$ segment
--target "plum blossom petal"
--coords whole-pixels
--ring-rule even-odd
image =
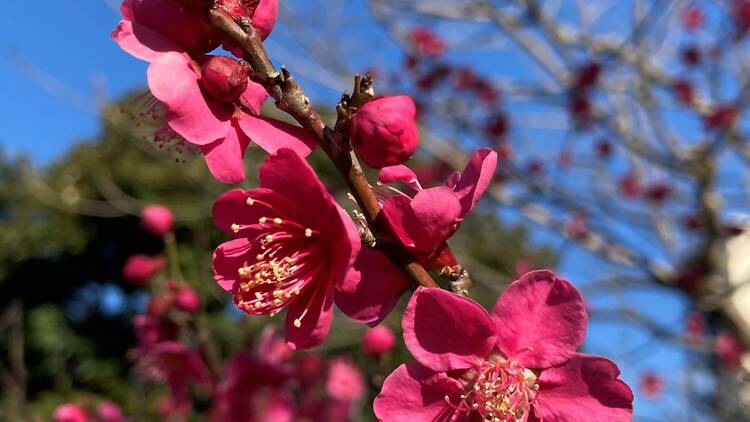
[[[233,184],[242,182],[245,177],[244,162],[243,160],[245,152],[250,141],[242,132],[233,127],[228,132],[224,139],[220,139],[208,145],[201,145],[201,149],[204,155],[207,166],[213,177],[224,183]]]
[[[256,114],[259,115],[262,109],[262,105],[268,97],[268,93],[262,85],[251,80],[247,80],[247,86],[240,98],[240,102]]]
[[[417,362],[411,362],[400,366],[385,379],[381,392],[374,401],[374,409],[376,417],[381,421],[394,422],[445,422],[452,421],[454,410],[445,400],[446,396],[460,395],[463,389],[460,383],[444,374],[436,374]],[[459,417],[458,421],[468,421],[467,417]]]
[[[409,289],[410,285],[409,281],[397,267],[383,254],[368,248],[363,248],[343,282],[336,286],[335,295],[336,305],[348,316],[356,321],[365,323],[375,326],[388,315],[396,304],[400,296]]]
[[[537,368],[545,368],[563,363],[575,354],[576,350],[582,343],[586,333],[587,312],[581,297],[576,288],[568,282],[558,278],[551,271],[541,270],[528,273],[508,286],[491,313],[497,325],[498,346],[505,355],[516,360],[526,367]]]
[[[478,304],[468,299],[440,289],[419,287],[410,300],[402,321],[405,344],[413,356],[423,365],[435,371],[444,371],[469,368],[478,365],[493,349],[497,340],[495,335],[496,327],[489,314]]]
[[[263,217],[271,218],[280,217],[286,219],[294,219],[297,215],[297,205],[283,196],[275,194],[272,190],[263,188],[256,188],[249,190],[235,189],[220,195],[212,207],[212,214],[215,224],[222,230],[232,236],[244,236],[255,233],[259,226],[259,219]],[[232,227],[236,224],[241,225],[241,229],[235,231]],[[247,225],[252,231],[247,233]]]
[[[409,186],[416,191],[421,191],[422,188],[415,173],[411,169],[404,165],[396,165],[382,168],[379,173],[378,182],[382,184],[388,184],[396,182],[401,182]]]
[[[199,77],[193,68],[192,60],[186,55],[178,53],[167,53],[162,55],[148,67],[148,83],[153,96],[167,105],[167,116],[169,127],[182,136],[191,143],[198,145],[207,145],[228,136],[231,131],[231,120],[232,111],[207,100],[200,88],[198,81]]]
[[[543,371],[538,379],[539,393],[534,403],[534,414],[538,419],[563,422],[577,422],[583,420],[594,422],[624,422],[632,420],[632,409],[633,394],[629,387],[618,378],[620,371],[614,363],[605,358],[582,354],[578,354],[564,364]]]
[[[487,148],[482,148],[473,153],[465,169],[459,176],[453,175],[449,178],[449,185],[459,197],[461,205],[461,219],[465,218],[473,208],[479,200],[491,181],[495,171],[497,163],[497,152]]]
[[[389,197],[383,206],[383,212],[397,235],[404,244],[426,252],[434,252],[455,229],[455,223],[461,211],[461,207],[454,193],[448,187],[437,187],[419,191],[412,200],[402,196]]]
[[[307,349],[322,344],[330,329],[333,316],[333,298],[330,292],[331,286],[319,282],[312,291],[307,292],[308,297],[301,297],[290,305],[285,321],[285,335],[289,348],[293,350]]]
[[[247,136],[256,144],[270,154],[275,154],[280,148],[287,148],[291,149],[300,156],[305,157],[310,154],[316,143],[315,139],[310,136],[305,129],[283,122],[269,118],[246,115],[239,120],[239,125]]]
[[[214,277],[218,284],[226,291],[232,291],[236,282],[240,280],[238,270],[247,260],[246,256],[251,251],[252,243],[245,238],[231,240],[223,243],[214,251],[213,260],[213,265]]]
[[[158,33],[142,25],[136,24],[130,21],[123,20],[118,25],[111,33],[112,38],[117,42],[122,49],[138,59],[150,62],[155,60],[165,52],[172,51],[180,51],[181,49],[179,45]]]

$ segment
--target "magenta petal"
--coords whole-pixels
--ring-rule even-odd
[[[335,293],[335,301],[337,306],[348,316],[356,321],[376,325],[389,314],[402,294],[409,289],[410,283],[398,268],[394,266],[386,256],[369,248],[362,248],[353,266],[342,283],[336,286]]]
[[[152,62],[148,69],[148,85],[154,97],[163,102],[167,108],[167,118],[169,126],[189,142],[198,145],[206,145],[223,138],[230,132],[231,124],[231,113],[214,104],[209,104],[201,91],[198,81],[198,76],[192,68],[191,60],[187,55],[178,53],[164,53],[156,60]]]
[[[297,299],[293,301],[289,307],[285,320],[285,336],[288,346],[293,350],[299,350],[311,348],[322,344],[330,330],[333,314],[333,299],[330,285],[323,280],[318,280],[315,288],[305,293]],[[300,326],[296,327],[295,320],[299,320]]]
[[[462,209],[461,214],[462,219],[466,217],[479,200],[491,181],[495,171],[497,163],[497,152],[487,148],[482,148],[473,153],[468,164],[458,180],[450,183],[455,183],[454,190],[460,199]]]
[[[138,59],[150,62],[155,60],[166,52],[171,51],[180,51],[181,49],[177,44],[158,33],[144,26],[136,24],[123,19],[111,33],[112,38],[117,42],[122,49]]]
[[[257,225],[261,217],[272,218],[278,217],[294,219],[297,213],[297,206],[293,202],[278,194],[268,189],[258,188],[246,191],[239,189],[232,190],[221,195],[213,205],[212,213],[215,224],[223,231],[233,236],[251,237],[243,228],[237,232],[231,229],[233,224],[244,225]],[[248,198],[252,198],[252,205],[248,205]]]
[[[620,371],[614,363],[605,358],[577,353],[572,359],[562,365],[544,370],[538,380],[540,389],[533,406],[535,417],[546,421],[577,422],[584,420],[594,422],[624,422],[632,420],[633,407],[632,409],[633,395],[629,387],[619,377]]]
[[[422,189],[415,173],[411,169],[404,165],[396,165],[382,168],[379,173],[378,182],[382,184],[388,184],[396,182],[401,182],[409,186],[416,191],[421,191]]]
[[[311,153],[311,150],[316,144],[315,140],[303,128],[273,119],[246,115],[239,122],[240,126],[244,132],[250,139],[264,150],[270,154],[275,154],[280,148],[289,148],[302,157],[305,157]]]
[[[383,211],[398,237],[405,245],[414,247],[428,253],[432,253],[454,232],[456,221],[461,211],[461,207],[454,193],[448,188],[443,186],[419,191],[412,200],[401,196],[392,196],[383,204]]]
[[[247,261],[247,256],[251,249],[252,245],[247,239],[242,238],[228,241],[221,244],[215,249],[213,256],[213,266],[214,278],[219,285],[226,291],[232,291],[236,282],[240,280],[238,269],[244,265]]]
[[[247,88],[241,96],[241,100],[242,104],[248,107],[257,114],[261,114],[262,105],[268,97],[268,93],[262,85],[252,81],[248,80]]]
[[[495,333],[496,327],[489,314],[477,303],[468,299],[437,288],[425,288],[419,287],[408,304],[402,323],[405,344],[411,353],[420,363],[437,372],[469,368],[481,362],[495,346],[496,340]]]
[[[442,373],[435,373],[416,362],[399,365],[386,379],[379,394],[376,398],[373,405],[375,414],[379,421],[390,422],[449,422],[455,410],[445,401],[445,396],[451,397],[460,395],[463,391],[460,383]]]
[[[232,127],[225,138],[208,145],[202,145],[201,149],[205,157],[206,164],[212,176],[221,182],[229,184],[234,184],[242,182],[245,178],[244,159],[244,155],[249,142],[246,136]]]
[[[569,359],[583,342],[586,333],[587,313],[582,299],[576,288],[568,282],[558,278],[551,271],[541,270],[528,273],[508,286],[499,299],[492,311],[492,315],[497,325],[498,346],[505,355],[516,359],[526,367],[537,368],[545,368],[557,365]]]

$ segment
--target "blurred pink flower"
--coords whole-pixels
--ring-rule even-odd
[[[358,400],[362,398],[364,394],[365,388],[363,376],[361,371],[350,363],[341,358],[334,358],[329,364],[328,376],[326,384],[326,391],[329,396],[337,400],[350,403]]]
[[[189,383],[205,388],[211,387],[211,377],[207,367],[198,353],[181,343],[174,341],[163,341],[150,348],[148,352],[140,355],[137,364],[142,373],[150,380],[156,382],[166,382],[169,388],[169,395],[162,398],[159,408],[162,414],[167,416],[188,415],[192,410],[192,401],[189,389]]]
[[[371,356],[377,358],[391,351],[394,347],[396,343],[395,335],[391,329],[383,325],[380,325],[367,329],[362,339],[362,349]]]
[[[689,31],[693,31],[699,28],[703,25],[704,19],[704,14],[701,8],[694,4],[692,4],[687,7],[683,9],[681,17],[683,26]]]
[[[128,258],[125,263],[122,270],[122,276],[124,280],[133,285],[140,286],[146,283],[155,275],[164,268],[166,262],[163,256],[150,256],[143,254],[136,254]]]
[[[583,301],[575,287],[548,271],[534,271],[511,284],[500,297],[491,315],[475,302],[440,289],[419,288],[409,302],[403,321],[405,344],[417,361],[399,366],[386,380],[374,404],[375,414],[383,421],[487,420],[516,421],[539,420],[592,420],[614,422],[631,420],[633,395],[629,387],[618,378],[620,372],[614,363],[605,358],[576,353],[585,336],[587,315]]]
[[[402,165],[383,168],[380,173],[379,182],[385,184],[400,181],[410,186],[417,191],[413,198],[399,191],[394,195],[385,195],[383,201],[383,213],[397,237],[416,258],[429,270],[456,265],[456,261],[446,242],[457,229],[460,222],[469,214],[481,197],[493,177],[497,161],[497,155],[494,151],[484,148],[473,153],[463,173],[455,172],[449,176],[445,184],[434,188],[423,189],[410,169]],[[343,284],[337,285],[336,303],[343,312],[355,320],[375,325],[388,315],[400,296],[409,289],[410,284],[401,271],[381,253],[370,248],[362,248],[352,269]]]
[[[322,343],[329,331],[333,312],[334,286],[341,284],[359,250],[361,241],[356,227],[347,214],[328,193],[309,165],[292,150],[282,149],[266,159],[260,170],[260,188],[245,191],[237,189],[223,195],[214,203],[213,214],[216,225],[236,239],[220,244],[215,252],[213,263],[215,278],[222,288],[232,293],[235,305],[250,315],[272,315],[287,307],[285,338],[292,349],[310,348]]]
[[[246,69],[236,60],[220,56],[206,56],[198,63],[185,54],[167,53],[150,64],[148,71],[148,85],[154,97],[165,104],[167,109],[167,122],[170,128],[190,142],[200,147],[205,157],[208,168],[216,179],[225,183],[239,183],[245,178],[243,157],[251,140],[267,152],[274,153],[280,148],[290,148],[302,156],[308,155],[316,143],[302,128],[260,116],[261,107],[267,96],[265,89],[260,85],[248,79]]]
[[[148,233],[155,236],[162,236],[171,231],[173,226],[173,215],[169,208],[161,205],[147,205],[141,212],[141,227]]]
[[[54,412],[53,417],[53,422],[87,422],[90,420],[89,417],[83,408],[75,404],[71,403],[67,403],[57,407]]]
[[[416,121],[416,110],[414,102],[409,96],[401,95],[374,98],[359,108],[352,118],[352,144],[355,150],[369,167],[380,169],[387,166],[402,164],[411,158],[418,146],[419,136]]]
[[[96,412],[98,417],[98,422],[131,422],[131,420],[123,415],[122,410],[117,404],[109,400],[105,400],[100,402],[97,406]]]
[[[663,390],[664,386],[664,380],[659,374],[651,372],[647,372],[640,375],[640,388],[646,398],[650,399],[654,399],[658,398],[661,394]]]
[[[740,367],[744,349],[741,343],[733,333],[727,330],[723,330],[717,334],[714,344],[714,351],[716,355],[727,368],[732,370]]]
[[[441,55],[445,50],[445,44],[440,36],[427,27],[418,27],[411,30],[409,36],[412,47],[416,52],[417,54],[430,57]]]

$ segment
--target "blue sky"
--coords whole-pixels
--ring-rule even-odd
[[[0,21],[0,90],[4,95],[0,108],[0,145],[5,153],[12,155],[23,154],[29,156],[36,165],[43,165],[61,156],[72,143],[96,136],[99,128],[95,102],[103,94],[114,97],[144,85],[146,65],[122,52],[108,35],[119,20],[119,15],[106,0],[36,1],[32,12],[27,2],[6,2]],[[625,349],[643,340],[640,332],[621,325],[592,324],[588,344],[591,352],[612,353],[613,349]],[[638,302],[645,311],[667,325],[678,323],[685,304],[673,294],[647,292],[627,294],[627,299]],[[644,361],[623,368],[625,376],[634,388],[641,368],[659,369],[665,376],[677,373],[684,363],[684,356],[671,349],[650,345]],[[560,269],[573,280],[586,281],[593,271],[599,273],[608,271],[607,267],[583,253],[574,249],[567,256]],[[639,415],[649,416],[649,420],[666,420],[657,413],[664,409],[638,400]],[[287,33],[282,30],[271,38],[273,42],[296,49]],[[558,239],[538,231],[535,236],[541,241],[552,241],[559,245]],[[676,391],[665,399],[675,404],[668,406],[681,407]],[[593,303],[603,307],[612,306],[614,301],[598,298]],[[336,94],[332,91],[319,91],[322,97],[334,99]],[[360,6],[357,13],[366,13]]]

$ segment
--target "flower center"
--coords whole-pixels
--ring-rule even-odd
[[[531,371],[519,365],[500,357],[483,363],[481,367],[477,368],[472,378],[467,384],[465,392],[460,395],[458,404],[454,404],[449,396],[445,397],[446,401],[454,407],[454,418],[466,413],[477,413],[484,421],[501,422],[525,422],[529,418],[532,404],[537,394],[538,386],[536,382],[537,376]]]
[[[251,247],[248,253],[249,258],[237,270],[241,280],[234,296],[234,301],[239,308],[250,314],[259,315],[267,314],[274,315],[287,306],[309,286],[323,267],[325,261],[320,259],[323,253],[318,232],[294,222],[275,217],[262,217],[258,220],[261,231],[251,242]],[[306,309],[294,322],[295,326],[300,328]],[[234,224],[231,229],[238,231],[244,227]],[[248,200],[248,205],[259,201]]]

